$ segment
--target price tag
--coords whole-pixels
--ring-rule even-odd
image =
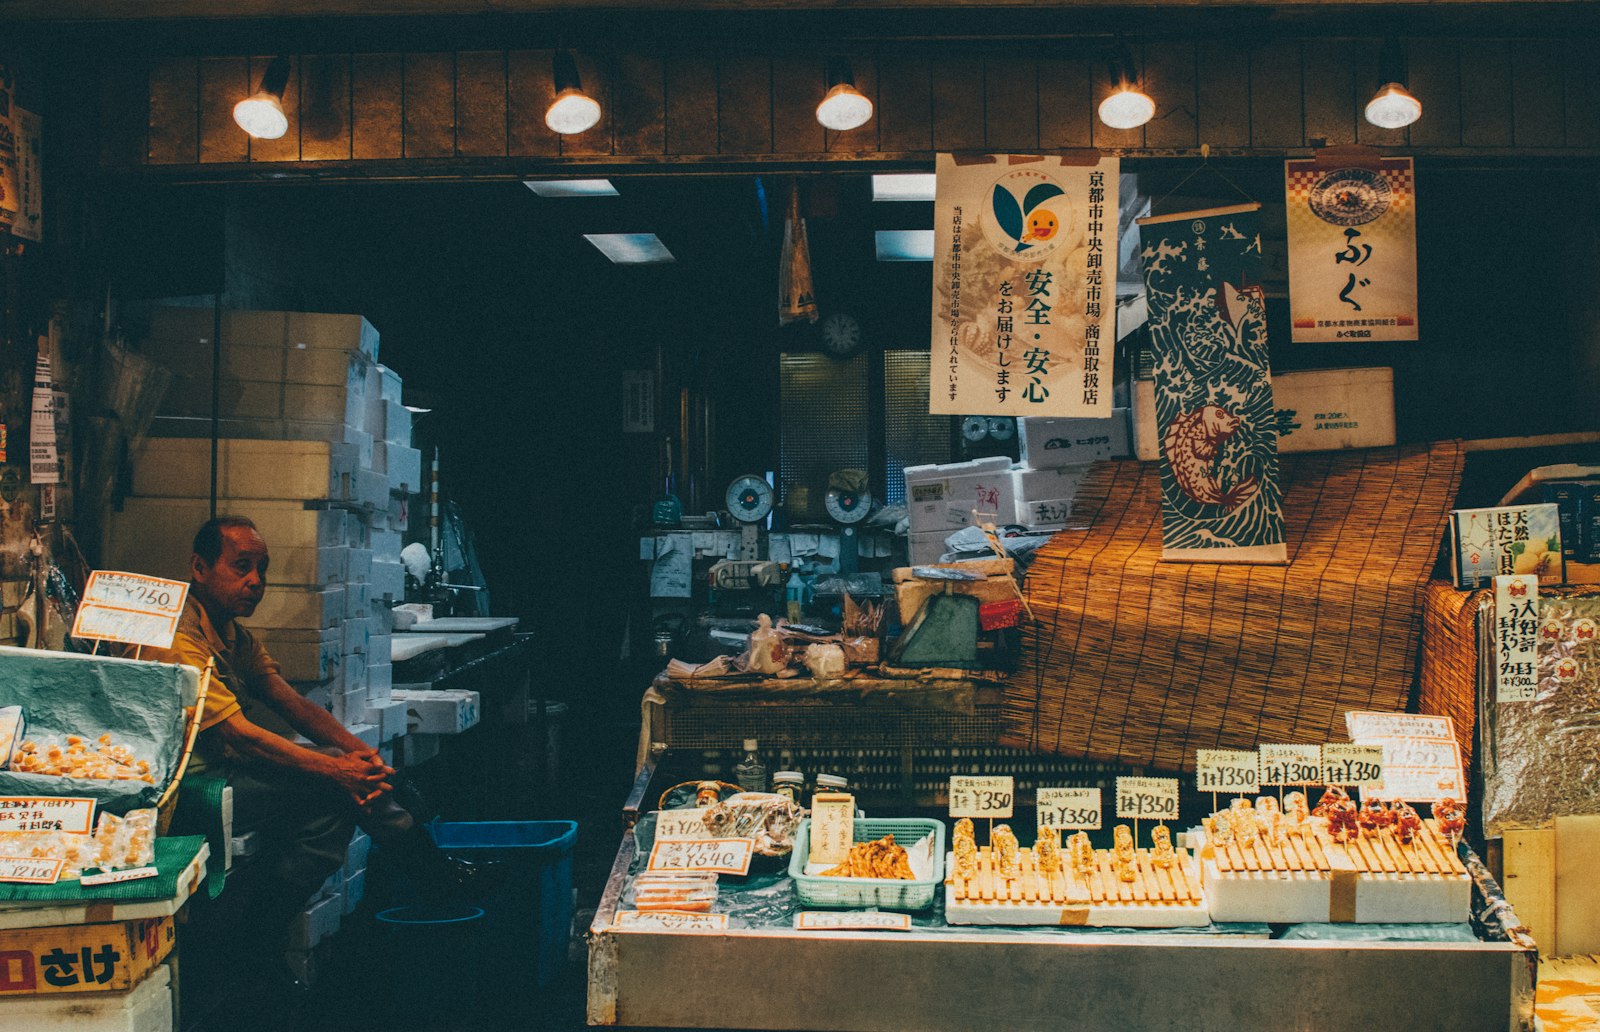
[[[809,911],[798,913],[793,926],[798,930],[866,930],[909,931],[911,926],[910,914],[899,913],[851,911],[835,912],[822,912]]]
[[[1322,757],[1320,747],[1315,745],[1285,745],[1263,745],[1259,747],[1260,761],[1259,785],[1282,786],[1298,786],[1319,784],[1322,774]]]
[[[1495,576],[1494,581],[1495,600],[1494,611],[1496,662],[1496,704],[1533,702],[1538,694],[1537,647],[1539,627],[1539,582],[1536,574]]]
[[[1040,788],[1037,792],[1037,807],[1038,827],[1054,829],[1084,829],[1093,830],[1102,828],[1102,791],[1098,788],[1063,787],[1059,788]]]
[[[1442,798],[1466,799],[1463,765],[1458,743],[1453,739],[1396,738],[1382,742],[1384,778],[1381,786],[1363,791],[1363,796],[1388,801],[1431,802]]]
[[[1196,785],[1199,792],[1235,795],[1252,795],[1260,792],[1260,756],[1256,751],[1211,750],[1197,750],[1197,766]]]
[[[1178,782],[1177,778],[1117,777],[1116,815],[1120,819],[1151,819],[1159,821],[1177,820],[1178,814]]]
[[[0,857],[0,882],[8,882],[32,884],[53,884],[58,881],[64,861],[59,859],[51,859]]]
[[[657,841],[653,846],[647,865],[648,872],[696,872],[726,874],[743,876],[747,874],[753,853],[754,840],[750,838],[725,838],[719,839]]]
[[[699,913],[663,910],[659,911],[619,911],[614,915],[613,927],[619,929],[675,931],[715,931],[726,930],[728,926],[728,915],[717,913]]]
[[[698,839],[716,837],[704,823],[705,807],[658,811],[656,815],[656,825],[655,836],[656,840],[673,839]]]
[[[79,797],[48,797],[0,796],[0,833],[46,831],[86,834],[91,833],[95,799]]]
[[[1013,816],[1014,796],[1014,779],[1010,776],[968,776],[959,775],[950,777],[949,788],[949,813],[950,817],[1009,818]]]
[[[1382,745],[1369,745],[1345,743],[1329,743],[1322,747],[1323,784],[1331,786],[1355,786],[1365,790],[1382,789],[1384,753]]]
[[[158,876],[159,872],[157,868],[152,866],[122,870],[90,875],[83,875],[79,880],[80,885],[91,887],[100,885],[120,883]]]
[[[1347,711],[1346,724],[1350,739],[1355,742],[1367,742],[1393,738],[1454,739],[1453,723],[1449,717],[1434,715],[1368,711]]]
[[[809,844],[808,863],[834,865],[844,862],[854,841],[854,829],[855,799],[849,793],[818,793],[813,795],[809,831]]]
[[[165,649],[171,646],[178,621],[183,611],[188,587],[187,583],[116,571],[95,571],[90,574],[71,632],[74,637],[103,640]]]

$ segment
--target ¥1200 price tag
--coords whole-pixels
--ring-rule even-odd
[[[693,872],[727,874],[743,876],[748,873],[753,851],[754,840],[750,838],[694,839],[656,841],[647,862],[647,870],[652,873],[675,872]]]
[[[1013,816],[1014,798],[1014,779],[1010,776],[969,776],[958,775],[950,777],[949,788],[949,813],[950,817],[1009,818]]]
[[[1099,788],[1071,787],[1041,788],[1037,791],[1037,823],[1040,828],[1096,830],[1102,828],[1102,793]]]
[[[1313,745],[1272,744],[1260,746],[1260,784],[1274,786],[1301,786],[1321,783],[1322,771],[1322,756],[1320,747]]]
[[[60,859],[52,859],[0,857],[0,882],[50,885],[58,881],[64,862]]]
[[[1196,788],[1203,793],[1216,793],[1232,795],[1254,795],[1260,791],[1260,757],[1256,751],[1212,750],[1197,750],[1197,765]]]
[[[909,931],[911,926],[910,915],[901,913],[855,911],[831,912],[803,911],[796,916],[794,927],[798,930],[868,930]]]
[[[1178,782],[1176,778],[1130,777],[1117,777],[1116,816],[1123,819],[1151,819],[1159,821],[1177,820],[1178,814]]]
[[[1322,747],[1323,772],[1322,783],[1331,786],[1351,786],[1371,789],[1382,788],[1384,752],[1381,745],[1371,744],[1329,743]]]
[[[620,929],[673,931],[695,931],[726,930],[728,926],[728,914],[699,912],[665,911],[619,911],[614,915],[613,927]]]

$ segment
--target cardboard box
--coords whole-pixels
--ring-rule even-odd
[[[0,930],[0,957],[6,960],[0,967],[0,998],[49,994],[126,991],[137,985],[169,955],[175,942],[175,918],[168,916],[134,921]],[[6,1025],[1,1011],[0,1026]]]
[[[1396,442],[1394,407],[1393,370],[1386,367],[1294,371],[1273,374],[1274,406],[1278,413],[1280,426],[1289,428],[1279,436],[1279,453],[1311,452],[1389,446]],[[1133,386],[1134,430],[1137,457],[1148,462],[1159,458],[1159,441],[1156,428],[1153,381],[1135,380]]]
[[[460,733],[476,725],[479,718],[479,692],[463,690],[424,691],[395,689],[391,693],[392,702],[404,705],[407,717],[407,733],[444,734]]]
[[[240,345],[278,349],[322,349],[361,354],[375,363],[379,353],[379,334],[369,322],[359,315],[250,310],[229,310],[222,313],[222,339],[224,346]],[[164,306],[152,310],[149,330],[152,337],[209,344],[215,332],[214,311],[211,307]]]
[[[1127,408],[1118,408],[1109,419],[1084,419],[1025,417],[1017,419],[1021,464],[1033,469],[1042,469],[1084,465],[1093,462],[1130,454],[1128,423],[1129,413]]]
[[[318,589],[270,586],[247,625],[254,627],[275,628],[325,629],[335,627],[345,614],[345,587],[334,585]]]
[[[220,420],[219,433],[221,437],[232,439],[295,440],[343,442],[346,428],[342,422],[304,422],[279,419],[241,419],[227,418]],[[147,436],[153,438],[191,438],[209,436],[213,422],[207,417],[159,415],[153,419]]]
[[[355,446],[317,441],[284,441],[241,439],[219,440],[217,452],[218,497],[228,499],[320,500],[341,498],[348,492],[348,479],[356,469]],[[211,444],[208,439],[148,439],[132,454],[133,494],[146,497],[210,498]]]
[[[121,512],[112,512],[106,522],[101,554],[102,568],[187,580],[194,533],[211,515],[207,498],[146,498],[125,498]],[[238,503],[231,511],[251,517],[275,556],[282,549],[343,546],[343,513],[335,510],[307,510],[301,502],[253,500]],[[277,588],[272,585],[265,596],[270,599]]]
[[[174,996],[169,965],[161,964],[129,991],[62,998],[58,996],[15,997],[0,1001],[0,1027],[21,1032],[171,1032],[174,1024]]]

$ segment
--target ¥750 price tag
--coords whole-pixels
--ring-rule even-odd
[[[949,787],[949,813],[950,817],[1009,818],[1013,815],[1014,797],[1014,779],[1010,776],[958,776],[951,776]]]
[[[1299,745],[1277,744],[1260,746],[1260,785],[1289,786],[1308,785],[1321,783],[1322,771],[1322,750],[1316,745]]]
[[[1178,780],[1173,778],[1129,777],[1117,777],[1117,790],[1116,814],[1119,819],[1152,819],[1160,821],[1176,820],[1178,816]]]
[[[752,856],[754,840],[750,838],[726,838],[718,839],[690,840],[686,839],[658,841],[653,846],[647,865],[648,872],[697,872],[739,875],[747,875]]]
[[[1260,758],[1256,751],[1213,750],[1197,750],[1197,768],[1196,785],[1199,792],[1239,795],[1252,795],[1259,792],[1260,778]]]
[[[1039,788],[1037,794],[1037,822],[1039,827],[1055,829],[1083,829],[1094,830],[1102,827],[1102,794],[1100,788],[1064,787],[1060,788]]]
[[[1322,746],[1323,768],[1323,783],[1332,786],[1353,786],[1365,788],[1382,788],[1384,751],[1382,745],[1365,745],[1345,743],[1330,743]]]

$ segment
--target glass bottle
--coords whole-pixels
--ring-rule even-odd
[[[768,788],[768,769],[758,755],[758,739],[744,739],[743,743],[744,749],[744,758],[734,767],[735,779],[743,791],[750,792],[766,792]]]
[[[804,800],[804,776],[800,771],[785,770],[775,772],[772,777],[774,792],[780,795],[786,796],[797,806],[803,806]]]

